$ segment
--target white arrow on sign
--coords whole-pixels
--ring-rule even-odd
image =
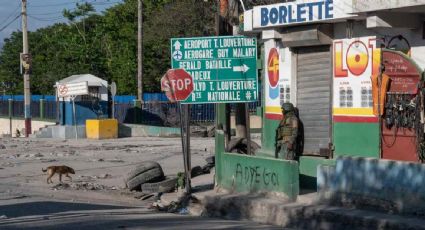
[[[233,69],[234,72],[242,72],[246,73],[250,68],[245,64],[242,66],[234,66]]]
[[[173,46],[175,47],[175,50],[180,50],[180,49],[182,45],[179,41],[176,41]]]

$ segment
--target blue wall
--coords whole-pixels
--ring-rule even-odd
[[[143,96],[143,100],[146,101],[158,101],[167,102],[168,100],[168,99],[164,93],[144,93]],[[137,97],[132,95],[117,95],[119,96],[115,96],[115,102],[118,103],[130,103],[137,99]]]
[[[164,93],[144,93],[143,96],[143,100],[146,101],[168,101],[168,100]],[[115,102],[118,103],[132,103],[135,99],[136,101],[137,97],[132,95],[118,95],[116,96],[115,97]],[[31,100],[34,101],[39,101],[40,99],[44,99],[47,101],[55,101],[56,97],[53,95],[32,95]],[[23,101],[24,99],[24,95],[0,95],[0,100],[7,100],[11,98],[14,100],[19,101]]]
[[[76,121],[77,125],[84,125],[87,119],[108,118],[108,102],[104,101],[99,102],[100,107],[96,106],[92,106],[92,102],[75,102],[76,117]],[[61,125],[74,125],[73,118],[72,102],[61,102],[60,109],[60,114],[61,118],[60,121]],[[101,110],[103,114],[98,117],[96,110]]]
[[[57,98],[53,95],[32,95],[31,98],[32,101],[39,101],[41,99],[45,99],[47,101],[55,101],[56,99]],[[12,99],[16,101],[23,101],[24,99],[24,95],[1,95],[0,98],[0,100],[5,100]]]

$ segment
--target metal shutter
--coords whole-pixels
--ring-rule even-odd
[[[331,56],[329,46],[320,46],[318,47],[305,47],[297,49],[297,107],[299,111],[299,116],[303,126],[304,140],[303,154],[318,154],[321,149],[328,149],[330,140],[331,133],[330,129],[331,125],[331,75]]]

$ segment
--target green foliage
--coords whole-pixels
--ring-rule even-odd
[[[32,89],[32,94],[54,94],[53,85],[59,80],[74,74],[90,73],[100,77],[110,82],[116,81],[119,94],[136,94],[137,66],[137,0],[125,0],[124,2],[109,8],[100,14],[94,14],[94,8],[88,3],[77,4],[75,10],[64,10],[63,15],[68,19],[68,23],[59,23],[29,33],[30,52],[33,58],[33,65],[31,77]],[[174,37],[197,36],[208,36],[214,34],[214,27],[215,1],[183,0],[144,0],[143,22],[143,51],[144,59],[143,74],[144,90],[150,92],[158,92],[160,87],[159,80],[170,66],[170,38]],[[3,49],[0,54],[0,82],[14,82],[17,86],[7,93],[22,94],[23,90],[22,76],[19,70],[19,55],[22,51],[22,34],[18,31],[13,33],[5,41]]]

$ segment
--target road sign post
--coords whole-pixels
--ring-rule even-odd
[[[190,152],[190,104],[213,103],[236,103],[258,101],[258,80],[256,64],[257,58],[257,46],[256,39],[240,36],[230,36],[226,37],[171,38],[171,61],[173,70],[169,70],[161,80],[161,88],[170,100],[179,102],[182,144],[186,181],[186,192],[190,194],[190,173],[191,169]],[[184,113],[181,104],[185,104]],[[250,145],[247,152],[251,152]]]
[[[74,96],[70,96],[72,101],[73,118],[74,127],[75,135],[75,139],[78,139],[77,121],[76,116],[75,98],[77,96],[72,95]]]
[[[190,142],[190,105],[186,104],[182,105],[181,101],[186,100],[193,91],[193,80],[191,76],[185,70],[181,69],[170,69],[161,79],[161,90],[164,91],[168,99],[173,102],[177,102],[179,109],[180,125],[181,137],[183,156],[184,170],[185,180],[185,188],[186,194],[191,194],[191,177]]]
[[[190,96],[185,100],[180,102],[184,104],[215,103],[233,103],[257,101],[258,97],[258,81],[256,64],[257,54],[257,43],[255,38],[251,38],[240,36],[226,36],[222,37],[206,37],[184,38],[175,38],[171,39],[171,61],[173,69],[183,69],[192,76],[193,80],[194,89]]]
[[[111,87],[110,91],[111,89],[112,103],[112,118],[115,119],[115,97],[117,90],[116,83],[114,82],[111,83]]]

